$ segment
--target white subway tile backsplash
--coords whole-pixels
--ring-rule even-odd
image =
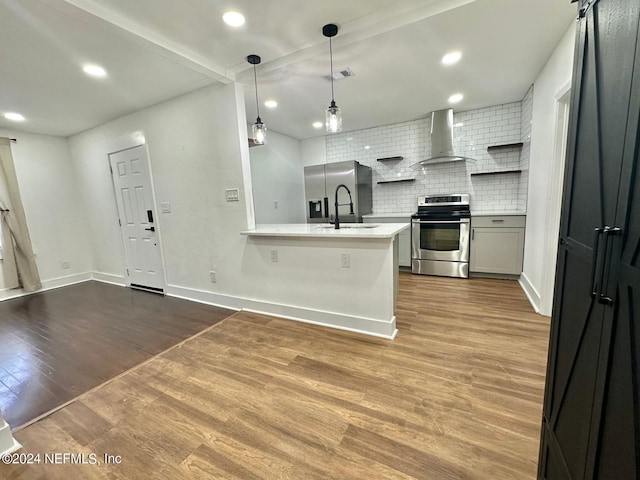
[[[522,102],[500,105],[454,114],[454,131],[454,148],[460,154],[476,159],[476,163],[466,162],[439,164],[417,169],[410,166],[430,156],[430,118],[332,135],[325,137],[327,162],[355,160],[373,169],[373,208],[375,213],[390,213],[400,211],[412,211],[416,209],[416,200],[419,195],[446,193],[470,193],[473,211],[497,211],[524,210],[526,206],[527,171],[529,159],[528,145],[531,128],[532,100],[533,92],[531,88]],[[521,150],[517,148],[488,153],[487,148],[491,144],[513,143],[522,141],[526,144]],[[472,177],[470,173],[522,169],[523,173],[515,173]],[[416,178],[412,183],[383,184],[377,185],[378,181],[399,178]],[[377,157],[404,156],[402,161],[377,162]]]

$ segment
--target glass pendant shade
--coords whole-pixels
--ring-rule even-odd
[[[255,92],[257,116],[256,122],[252,125],[253,143],[256,145],[263,145],[267,143],[267,139],[266,134],[267,128],[260,118],[260,114],[258,96],[257,76],[256,71],[256,65],[261,64],[261,57],[257,55],[253,54],[247,56],[247,61],[253,66],[254,78]]]
[[[342,131],[342,120],[341,111],[339,107],[338,108],[334,101],[332,101],[330,106],[326,109],[326,131],[330,133],[336,133]]]
[[[331,100],[330,106],[326,109],[326,131],[329,133],[336,133],[342,131],[342,117],[340,108],[336,105],[334,97],[333,57],[331,38],[338,34],[338,26],[334,24],[327,24],[322,28],[323,35],[329,39],[330,61]]]
[[[261,120],[259,116],[254,124],[253,123],[252,129],[254,144],[262,145],[267,143],[267,138],[266,133],[267,129],[265,124]]]

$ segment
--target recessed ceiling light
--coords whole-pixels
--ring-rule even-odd
[[[451,103],[457,103],[461,101],[464,98],[462,94],[458,93],[451,95],[448,100],[450,104]]]
[[[312,125],[314,128],[319,129],[323,127],[324,125],[324,123],[320,121],[314,121]]]
[[[106,77],[107,74],[105,69],[102,67],[98,65],[86,65],[83,67],[83,71],[88,75],[93,77],[100,78]]]
[[[368,145],[364,146],[365,151],[366,150],[369,150],[371,147]]]
[[[273,108],[277,107],[278,104],[277,101],[271,99],[264,101],[264,105],[269,108]]]
[[[455,127],[463,127],[464,125],[464,123],[462,122],[457,122],[459,123],[455,123],[454,126]]]
[[[4,114],[4,118],[8,120],[19,122],[25,121],[25,117],[22,115],[18,113],[12,112],[8,112]]]
[[[447,54],[442,58],[442,63],[446,65],[452,65],[458,62],[461,58],[462,54],[458,51],[454,51]]]
[[[228,25],[233,27],[237,27],[242,26],[245,22],[245,17],[241,13],[234,11],[229,11],[224,13],[222,17],[224,22]]]

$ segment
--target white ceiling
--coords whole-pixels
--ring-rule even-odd
[[[118,117],[212,83],[240,82],[244,88],[248,122],[256,118],[252,69],[245,59],[248,54],[259,54],[263,60],[257,71],[260,102],[272,97],[280,104],[272,111],[260,105],[262,119],[270,129],[302,139],[325,134],[310,124],[323,118],[330,99],[330,83],[323,78],[329,71],[328,41],[320,32],[325,23],[337,23],[341,30],[333,40],[335,70],[350,67],[356,75],[335,83],[335,100],[342,110],[345,131],[425,117],[432,110],[448,107],[447,98],[458,91],[466,96],[454,109],[458,111],[521,100],[575,16],[575,7],[567,0],[327,0],[320,2],[285,0],[0,0],[0,112],[17,111],[28,119],[19,125],[0,117],[0,128],[68,136]],[[221,14],[229,8],[243,12],[248,21],[236,30],[223,24]],[[84,63],[100,63],[108,72],[107,79],[88,78],[80,69]],[[444,67],[439,59],[454,48],[463,52],[462,60],[455,66]]]

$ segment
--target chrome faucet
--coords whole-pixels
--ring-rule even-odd
[[[335,194],[335,220],[334,218],[335,225],[335,229],[339,229],[340,225],[338,213],[338,207],[344,205],[348,204],[338,204],[338,191],[342,186],[348,193],[350,201],[348,205],[350,206],[350,214],[352,215],[354,214],[352,197],[349,189],[345,184],[341,184],[336,187]]]

